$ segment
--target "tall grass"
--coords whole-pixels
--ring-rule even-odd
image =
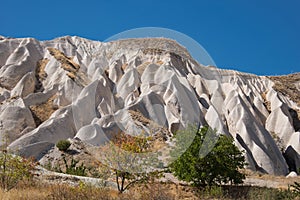
[[[0,200],[70,200],[74,199],[79,200],[135,200],[139,199],[148,200],[162,200],[185,199],[246,199],[255,200],[262,199],[271,200],[300,199],[300,196],[296,196],[291,190],[285,190],[265,188],[246,186],[228,186],[218,187],[196,188],[189,186],[185,186],[168,183],[160,183],[142,184],[134,186],[133,188],[122,194],[115,190],[107,188],[99,188],[81,183],[77,186],[73,186],[62,184],[48,184],[37,182],[22,182],[15,188],[7,192],[0,190]]]

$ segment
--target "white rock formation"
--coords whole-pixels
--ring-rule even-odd
[[[105,43],[69,36],[42,42],[32,39],[16,39],[0,38],[0,68],[1,136],[8,132],[12,142],[9,147],[19,151],[22,155],[35,157],[39,160],[58,140],[76,137],[93,145],[99,145],[122,131],[133,135],[136,130],[149,130],[150,124],[156,124],[164,128],[154,131],[164,133],[169,137],[177,130],[191,124],[209,125],[222,133],[233,137],[237,146],[244,151],[251,169],[279,175],[287,175],[289,171],[300,168],[299,130],[295,130],[295,116],[291,116],[290,109],[299,110],[300,106],[273,89],[274,82],[270,78],[229,70],[222,70],[215,67],[206,67],[193,60],[185,48],[168,39],[131,39]]]

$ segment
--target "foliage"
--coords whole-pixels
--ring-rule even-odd
[[[72,175],[81,176],[87,176],[87,172],[86,174],[87,169],[82,162],[80,166],[76,165],[80,162],[72,158],[70,162],[70,164],[68,164],[68,162],[66,159],[66,157],[61,158],[63,159],[65,166],[62,170],[62,168],[58,162],[53,168],[50,161],[43,166],[44,167],[49,170],[52,171],[54,171],[60,173],[64,173]]]
[[[233,183],[235,184],[242,183],[245,175],[238,171],[245,166],[245,159],[243,155],[233,143],[232,139],[222,134],[218,139],[215,130],[212,130],[208,127],[204,127],[198,131],[194,126],[193,130],[197,132],[192,143],[180,157],[170,165],[171,172],[181,180],[194,183],[193,184],[198,186],[203,185],[212,185],[226,183]],[[187,137],[190,137],[189,132],[186,137],[185,131],[180,134],[177,133],[175,144],[181,146],[181,143],[185,142]],[[201,156],[201,152],[200,150],[203,146],[207,149],[211,149],[211,151],[203,154],[207,156]],[[207,134],[211,134],[208,141],[207,138]],[[171,155],[175,153],[171,151]],[[216,143],[213,138],[216,138]]]
[[[14,155],[8,153],[7,150],[3,150],[0,154],[0,187],[6,191],[7,191],[13,188],[17,185],[19,181],[33,177],[31,172],[34,168],[34,164],[32,160],[23,158],[18,156]]]
[[[84,176],[88,175],[86,173],[86,168],[83,164],[82,162],[81,165],[77,166],[75,165],[77,165],[79,161],[75,160],[72,157],[71,162],[69,166],[65,157],[63,157],[64,163],[65,163],[66,171],[65,173],[68,174],[79,176]]]
[[[57,142],[56,147],[61,151],[65,151],[63,152],[67,151],[71,144],[70,141],[66,140],[61,140]]]
[[[157,155],[152,157],[145,153],[149,152],[151,148],[150,142],[151,138],[141,137],[135,137],[125,134],[118,134],[114,139],[101,148],[101,151],[104,156],[103,161],[109,168],[113,172],[118,187],[118,191],[121,193],[130,188],[133,184],[147,182],[162,174],[157,170],[148,170],[152,167],[151,164],[153,163],[158,164]],[[146,165],[148,168],[144,169]]]

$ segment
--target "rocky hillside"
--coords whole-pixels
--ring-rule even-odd
[[[130,39],[106,43],[68,36],[48,41],[38,41],[32,38],[16,39],[0,37],[0,132],[2,144],[8,141],[10,149],[18,151],[21,155],[34,157],[38,160],[45,159],[56,142],[61,139],[76,138],[91,145],[98,146],[121,132],[133,135],[145,132],[168,141],[176,131],[190,124],[209,125],[222,133],[233,137],[237,146],[245,152],[250,169],[278,175],[285,175],[300,168],[299,92],[300,86],[299,73],[283,77],[266,77],[229,70],[223,70],[210,66],[204,66],[195,62],[186,49],[174,41],[162,38],[144,39]]]

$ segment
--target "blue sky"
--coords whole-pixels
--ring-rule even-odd
[[[13,1],[5,0],[1,2],[0,23],[0,35],[15,37],[33,37],[43,41],[66,35],[76,35],[91,39],[103,41],[113,35],[130,29],[144,27],[162,27],[175,30],[185,34],[192,38],[202,45],[214,60],[218,67],[231,69],[263,75],[276,75],[300,72],[300,0],[294,0],[205,0],[186,1],[152,0],[145,1],[141,0],[89,0],[83,1],[75,0],[71,1],[63,0],[18,0]]]

